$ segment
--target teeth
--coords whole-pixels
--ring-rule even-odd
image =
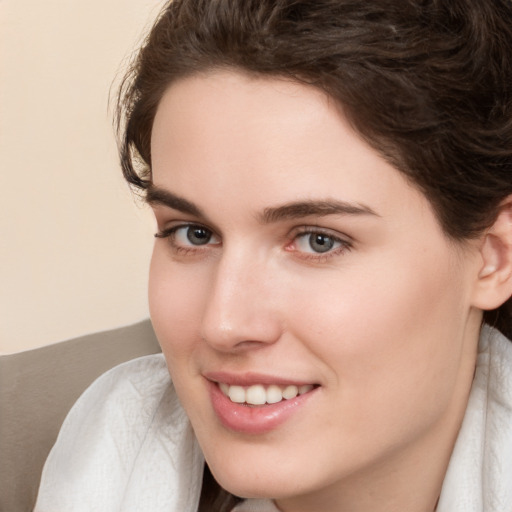
[[[275,385],[271,385],[266,388],[259,384],[250,386],[246,388],[236,385],[230,385],[223,383],[219,383],[219,387],[224,395],[228,396],[233,403],[246,403],[252,405],[262,405],[266,403],[271,404],[278,403],[284,399],[288,400],[311,391],[314,387],[313,385],[303,385],[299,387],[292,385],[282,387]]]
[[[266,403],[266,393],[265,388],[261,385],[253,385],[248,388],[246,392],[246,402],[253,405],[261,405]]]
[[[298,387],[293,385],[289,385],[291,386],[288,386],[284,389],[282,394],[284,399],[291,399],[297,396],[298,394]]]
[[[244,388],[240,386],[230,386],[229,388],[228,395],[231,401],[237,403],[244,403],[246,400],[246,394]]]
[[[280,388],[276,385],[272,385],[267,388],[266,393],[267,396],[266,401],[267,403],[271,404],[280,402],[283,398],[281,388]]]
[[[306,393],[312,390],[314,386],[312,385],[304,385],[299,387],[299,395],[305,394]]]

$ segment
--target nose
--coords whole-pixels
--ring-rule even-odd
[[[280,338],[282,328],[275,290],[275,281],[267,263],[243,254],[231,254],[225,253],[218,262],[211,280],[202,321],[201,332],[203,340],[217,350],[222,352],[241,351],[259,347],[276,342]]]

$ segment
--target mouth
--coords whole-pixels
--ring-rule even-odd
[[[284,385],[270,384],[272,385],[254,384],[249,386],[231,385],[219,381],[217,384],[222,394],[228,398],[232,403],[243,404],[249,406],[259,406],[267,404],[276,404],[280,402],[293,399],[301,395],[307,394],[318,386],[311,384],[307,384],[298,386],[293,384]]]
[[[317,393],[323,385],[306,380],[296,380],[264,373],[252,372],[234,374],[222,371],[212,371],[204,374],[213,410],[217,418],[224,427],[239,434],[262,435],[275,431],[285,422],[291,421],[292,416],[296,418],[299,423],[309,416],[299,413],[310,409],[323,394]]]

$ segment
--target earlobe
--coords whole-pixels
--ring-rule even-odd
[[[479,271],[474,293],[473,306],[483,310],[491,310],[497,308],[512,296],[512,196],[509,196],[502,204],[494,224],[488,229],[483,238],[480,250],[482,264]]]

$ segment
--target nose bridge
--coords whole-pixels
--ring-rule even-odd
[[[202,329],[203,338],[210,344],[220,350],[229,350],[242,345],[248,345],[244,342],[271,343],[279,337],[279,319],[271,295],[270,282],[271,278],[265,258],[259,257],[257,253],[239,248],[233,248],[224,251],[216,266],[211,282],[204,313]]]

